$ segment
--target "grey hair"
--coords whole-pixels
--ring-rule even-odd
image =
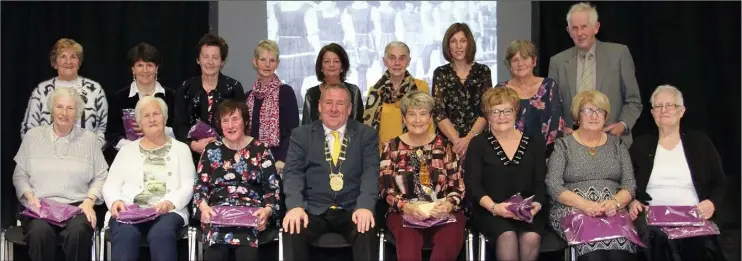
[[[75,105],[76,119],[78,120],[81,118],[82,114],[85,109],[85,104],[77,90],[73,87],[56,87],[49,97],[47,102],[49,111],[52,112],[56,104],[58,98],[63,97],[69,98],[75,101]],[[51,117],[52,123],[55,117]]]
[[[141,125],[141,116],[143,108],[147,105],[152,102],[156,102],[164,118],[164,122],[167,122],[168,116],[168,109],[167,105],[163,99],[153,96],[145,96],[140,98],[135,107],[135,117],[137,124]]]
[[[410,91],[401,99],[401,103],[400,108],[403,115],[405,115],[409,109],[426,109],[430,112],[432,112],[434,105],[435,101],[433,97],[429,94],[425,92],[417,91]]]
[[[676,104],[679,105],[684,106],[684,99],[681,91],[680,91],[674,86],[668,84],[664,84],[657,87],[654,91],[650,97],[650,105],[654,105],[654,100],[657,95],[661,93],[669,93],[674,95],[675,97]]]
[[[403,48],[406,52],[406,53],[409,58],[410,53],[410,49],[409,49],[408,45],[403,42],[399,41],[393,41],[389,43],[388,43],[385,48],[384,51],[384,57],[387,57],[389,54],[390,49],[393,47],[399,47]]]
[[[597,24],[598,20],[598,16],[597,9],[593,6],[586,2],[582,2],[577,4],[572,5],[570,9],[567,14],[566,19],[569,27],[570,25],[571,27],[571,23],[570,19],[572,15],[573,14],[577,12],[587,12],[588,14],[588,19],[591,26],[593,26]]]

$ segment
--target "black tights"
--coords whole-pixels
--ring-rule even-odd
[[[496,244],[496,254],[497,260],[521,260],[526,261],[537,260],[538,258],[540,247],[540,238],[539,234],[532,232],[521,233],[519,238],[514,231],[507,231],[498,236]]]

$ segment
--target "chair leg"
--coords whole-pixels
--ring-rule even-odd
[[[8,242],[7,245],[7,254],[9,255],[7,259],[7,260],[12,261],[14,260],[14,244],[12,242]]]
[[[106,244],[105,240],[106,228],[105,228],[100,231],[98,241],[98,247],[100,248],[98,253],[98,257],[100,261],[104,261],[106,256],[105,257],[106,251]]]
[[[467,233],[466,245],[466,249],[465,256],[466,260],[473,260],[473,255],[474,249],[473,251],[474,245],[473,235],[469,230]]]
[[[195,248],[195,244],[194,240],[195,238],[194,231],[192,227],[188,227],[187,233],[188,245],[188,260],[194,260]]]
[[[379,229],[379,259],[380,261],[384,261],[385,259],[385,248],[384,250],[385,244],[385,234],[383,229]]]
[[[203,247],[204,243],[200,240],[195,241],[197,242],[196,246],[197,246],[196,256],[196,260],[201,261],[203,261],[203,251],[204,251]]]
[[[106,242],[106,252],[107,260],[110,261],[112,260],[111,253],[111,244],[110,242]]]
[[[479,251],[478,249],[479,254],[479,258],[478,260],[484,261],[486,258],[486,249],[487,243],[486,239],[483,234],[480,233],[479,236]]]
[[[278,252],[279,260],[279,261],[283,261],[284,259],[284,248],[283,233],[283,229],[281,228],[280,227],[278,236],[279,238],[279,245],[278,249],[279,253]]]
[[[7,251],[5,237],[5,231],[7,230],[2,230],[4,231],[0,232],[0,258],[3,260],[7,260]]]
[[[93,231],[95,232],[94,233],[91,239],[92,241],[91,250],[90,255],[91,253],[91,260],[96,260],[97,255],[96,254],[97,237],[96,236],[98,233],[97,229]]]

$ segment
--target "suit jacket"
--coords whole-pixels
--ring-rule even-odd
[[[596,89],[606,95],[610,102],[610,112],[607,119],[606,125],[622,121],[626,124],[627,128],[621,138],[626,145],[630,146],[632,142],[631,130],[641,113],[643,107],[641,101],[639,88],[636,79],[633,59],[627,46],[620,44],[596,41],[595,55],[596,63]],[[565,126],[572,128],[574,121],[571,112],[572,101],[577,92],[577,82],[578,48],[574,46],[553,56],[550,60],[548,77],[556,81],[563,100],[563,113]]]
[[[710,200],[716,207],[716,211],[720,210],[720,205],[725,196],[726,186],[726,177],[722,166],[721,159],[711,140],[702,132],[694,131],[681,131],[681,140],[692,179],[699,201]],[[636,199],[644,203],[651,200],[651,196],[645,192],[654,166],[654,158],[658,144],[659,135],[656,130],[652,132],[638,137],[630,149],[630,153],[637,183]]]
[[[335,192],[331,190],[329,183],[330,166],[325,159],[324,147],[325,135],[322,121],[316,121],[310,124],[299,126],[292,131],[287,158],[284,169],[284,190],[286,197],[286,206],[288,210],[298,207],[303,207],[310,214],[319,215],[325,212],[332,204],[336,204],[344,209],[352,211],[361,208],[367,209],[373,212],[379,192],[378,187],[379,163],[378,134],[374,129],[350,118],[347,123],[346,134],[349,138],[345,161],[342,165],[340,170],[343,174],[344,185],[341,191]]]

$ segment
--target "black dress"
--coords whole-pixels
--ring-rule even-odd
[[[476,229],[482,233],[490,240],[495,240],[501,234],[508,231],[520,232],[535,232],[541,234],[545,226],[547,216],[544,212],[546,201],[545,172],[546,172],[545,143],[541,136],[529,137],[525,135],[521,138],[519,146],[513,159],[509,159],[490,131],[486,131],[470,141],[466,155],[464,179],[466,187],[467,197],[471,203],[472,222]],[[542,204],[542,211],[537,213],[532,224],[521,221],[494,216],[479,204],[480,199],[485,196],[489,196],[495,203],[500,203],[519,192],[524,198],[535,194],[534,201]]]
[[[302,114],[301,125],[309,124],[319,119],[318,107],[321,94],[320,85],[308,89],[304,98]],[[350,83],[344,82],[344,86],[348,88],[352,97],[351,96],[352,107],[352,111],[349,119],[354,119],[359,122],[364,122],[362,120],[364,109],[361,92],[358,86]]]

